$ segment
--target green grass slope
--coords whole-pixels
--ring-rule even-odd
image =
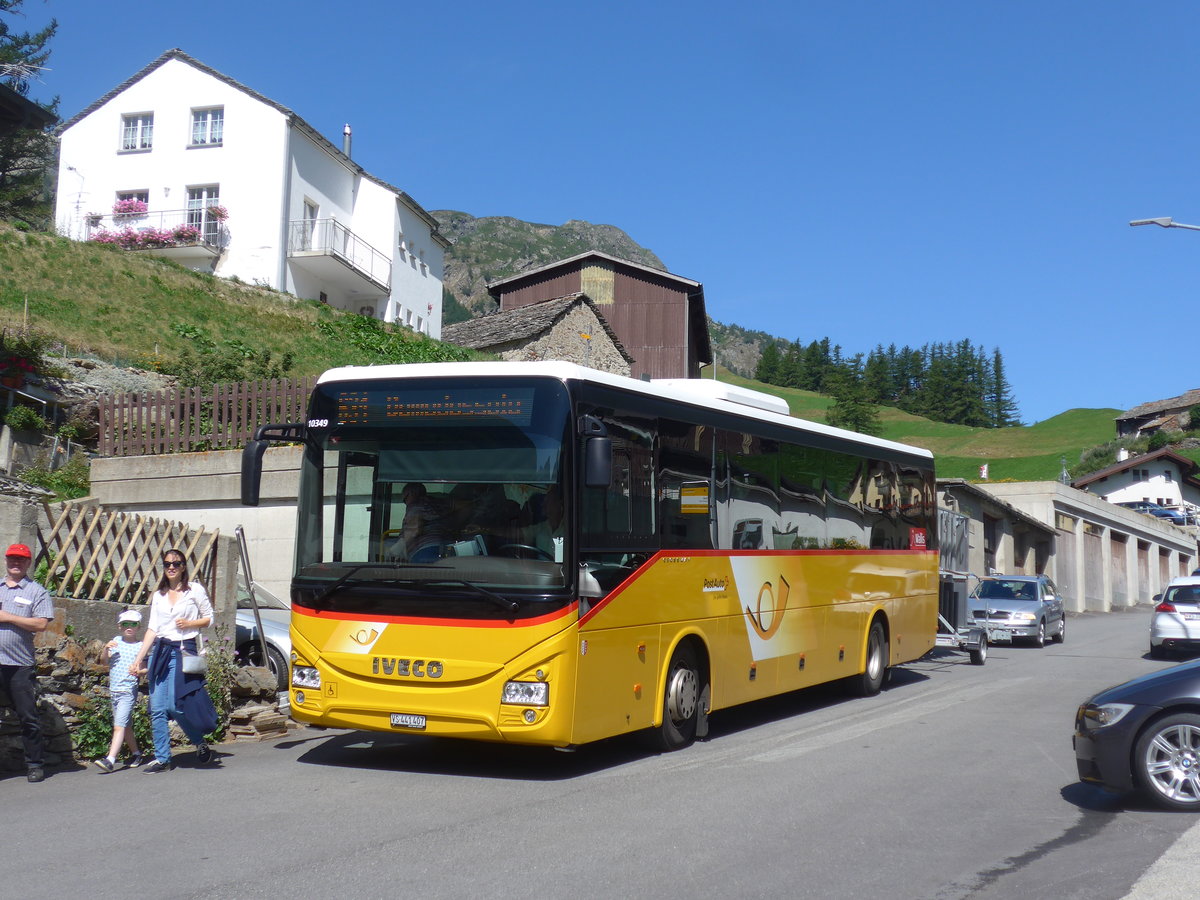
[[[177,324],[193,327],[215,342],[236,341],[259,350],[268,350],[276,360],[291,350],[296,362],[286,374],[296,377],[318,374],[333,366],[380,361],[349,342],[332,340],[316,324],[345,318],[346,314],[314,301],[198,273],[164,259],[100,244],[77,242],[51,235],[24,233],[0,225],[0,325],[11,328],[27,325],[51,334],[64,345],[63,355],[93,355],[117,364],[154,368],[189,349],[189,340],[171,329]],[[429,339],[397,328],[399,341],[430,344]]]

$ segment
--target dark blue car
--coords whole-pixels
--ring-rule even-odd
[[[1120,793],[1136,789],[1158,805],[1173,810],[1200,811],[1200,660],[1152,673],[1104,690],[1083,703],[1077,710],[1073,742],[1080,779]]]

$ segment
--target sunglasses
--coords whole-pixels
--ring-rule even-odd
[[[164,560],[164,568],[179,568],[184,566],[184,562],[181,560]]]

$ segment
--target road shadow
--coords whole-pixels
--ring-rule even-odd
[[[1120,813],[1151,813],[1172,816],[1180,815],[1195,822],[1195,811],[1177,810],[1169,810],[1150,801],[1138,791],[1123,793],[1109,791],[1099,786],[1082,782],[1076,782],[1063,787],[1059,795],[1067,802],[1086,812],[1115,814]]]
[[[284,751],[307,745],[297,762],[311,765],[519,780],[548,781],[566,780],[626,765],[659,754],[650,744],[648,731],[609,738],[566,751],[549,748],[461,740],[412,734],[358,731],[318,731],[310,729],[301,736],[274,744]],[[850,693],[844,682],[833,682],[716,711],[709,718],[708,742],[812,712],[861,700]],[[893,668],[886,692],[900,691],[928,680],[928,675],[902,667]]]

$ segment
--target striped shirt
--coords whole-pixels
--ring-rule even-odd
[[[54,617],[53,602],[45,588],[25,577],[16,587],[9,587],[7,581],[0,579],[0,607],[4,612],[24,617],[43,618],[51,621]],[[12,623],[0,623],[0,665],[17,666],[33,666],[35,661],[34,650],[34,634]]]

